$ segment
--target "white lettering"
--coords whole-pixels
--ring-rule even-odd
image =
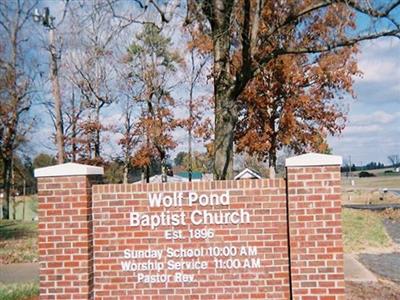
[[[181,273],[176,273],[174,276],[174,281],[177,282],[189,283],[194,281],[194,275],[190,275]]]
[[[188,201],[190,206],[192,206],[196,201],[197,203],[198,195],[199,194],[192,192],[190,192],[189,194]]]
[[[148,193],[148,198],[150,207],[160,207],[161,203],[161,198],[162,200],[163,193],[155,194]]]
[[[160,260],[162,257],[163,250],[154,250],[150,249],[144,250],[135,250],[125,249],[124,252],[124,258],[140,259],[141,258],[154,258]]]
[[[129,259],[127,258],[131,258],[130,253],[131,255],[131,250],[127,249],[125,249],[124,252],[124,258]]]
[[[147,214],[143,213],[131,212],[130,215],[130,225],[135,227],[136,226],[151,227],[149,228],[154,229],[161,225],[175,226],[182,225],[186,225],[185,218],[185,212],[176,213],[164,212],[153,214]]]
[[[257,248],[255,247],[248,247],[242,246],[240,250],[240,255],[243,256],[253,256],[257,255]]]
[[[190,217],[192,224],[197,225],[204,225],[213,224],[220,225],[231,224],[235,224],[250,223],[250,216],[249,212],[245,211],[244,209],[240,209],[240,211],[226,212],[227,211],[210,212],[206,211],[195,210],[191,213]]]
[[[169,260],[167,263],[167,269],[170,270],[202,270],[207,269],[208,265],[209,264],[205,261],[197,261],[193,260],[189,261],[179,261]]]
[[[181,192],[174,192],[172,196],[170,195],[165,195],[165,197],[163,193],[154,194],[150,193],[148,195],[148,199],[150,207],[158,207],[163,206],[168,208],[173,206],[178,207],[183,206],[183,193]]]
[[[197,193],[193,192],[189,193],[188,202],[189,205],[192,206],[197,203],[201,206],[203,207],[208,206],[218,206],[220,205],[225,206],[229,205],[230,201],[229,194],[229,190],[225,193],[220,195],[216,194],[209,194],[211,195],[204,194],[198,195]]]
[[[222,205],[226,206],[230,204],[229,191],[225,192],[227,193],[221,195],[219,200],[221,204]]]
[[[147,275],[146,275],[142,273],[138,273],[138,282],[149,283],[165,283],[169,281],[170,281],[171,275],[165,274]]]
[[[155,270],[158,272],[162,271],[164,268],[164,263],[158,262],[153,260],[147,260],[149,261],[139,263],[135,261],[122,261],[121,263],[121,267],[123,271],[135,271],[133,272],[140,271],[148,271]]]

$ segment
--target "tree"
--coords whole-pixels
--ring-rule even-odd
[[[180,151],[182,152],[179,152],[176,156],[174,160],[174,164],[177,166],[183,166],[183,162],[188,153],[186,152]]]
[[[142,32],[136,35],[136,39],[130,46],[125,60],[129,67],[129,71],[126,76],[136,87],[136,93],[133,97],[141,107],[141,113],[138,126],[141,130],[137,132],[141,137],[140,145],[133,160],[134,165],[142,168],[145,172],[148,181],[150,174],[149,170],[151,159],[157,157],[161,164],[163,175],[166,175],[166,166],[167,152],[176,147],[176,143],[173,138],[172,133],[175,128],[179,125],[179,121],[174,118],[172,109],[175,105],[175,100],[171,95],[171,90],[176,85],[172,77],[175,73],[180,60],[178,54],[171,49],[171,39],[163,36],[159,29],[154,24],[145,24]]]
[[[204,70],[206,67],[210,57],[211,42],[203,39],[204,35],[195,27],[191,26],[187,26],[188,38],[189,62],[189,70],[187,71],[189,74],[189,98],[187,102],[189,114],[186,119],[182,120],[182,124],[188,133],[188,153],[187,157],[188,161],[187,166],[189,182],[192,180],[192,172],[193,168],[192,163],[192,146],[193,138],[203,138],[205,142],[211,137],[210,130],[211,118],[205,118],[206,113],[211,106],[208,98],[199,96],[195,98],[196,87],[205,81]]]
[[[82,115],[85,113],[86,108],[82,96],[78,97],[76,96],[74,88],[72,88],[71,95],[65,102],[65,115],[66,119],[65,124],[65,156],[69,158],[73,162],[78,161],[79,155],[82,151],[82,146],[80,143],[80,137],[83,129],[80,123]]]
[[[12,189],[10,195],[10,203],[13,207],[12,217],[15,221],[16,217],[16,208],[19,203],[17,201],[16,196],[23,195],[32,194],[36,192],[36,183],[35,179],[33,175],[33,167],[29,157],[24,156],[22,159],[18,154],[14,154],[13,157],[12,167],[11,174],[11,185]],[[0,174],[4,173],[3,172],[3,167],[2,160],[0,160]]]
[[[117,58],[114,51],[116,46],[119,35],[127,26],[126,22],[115,18],[112,4],[108,1],[107,0],[81,4],[76,3],[69,5],[71,29],[71,44],[76,46],[73,52],[71,50],[66,60],[66,65],[70,70],[69,79],[79,90],[86,113],[79,114],[80,120],[79,124],[80,128],[80,136],[74,139],[81,145],[81,153],[80,161],[92,164],[100,164],[104,161],[101,155],[101,149],[102,133],[109,129],[109,124],[103,124],[101,121],[101,114],[103,109],[113,103],[116,99],[116,91],[112,87],[116,86],[117,75],[115,70]],[[77,37],[79,37],[80,42],[76,43]],[[76,117],[73,124],[77,123]]]
[[[316,56],[345,47],[350,47],[363,40],[373,39],[384,36],[399,36],[400,30],[400,22],[396,16],[395,11],[400,5],[399,1],[392,1],[383,5],[378,1],[372,2],[354,1],[294,1],[285,2],[254,0],[233,1],[223,0],[212,0],[197,1],[189,0],[188,5],[188,13],[187,22],[191,22],[195,18],[201,22],[208,21],[209,27],[204,26],[204,31],[209,33],[213,42],[214,67],[213,71],[215,106],[214,174],[216,179],[222,179],[233,178],[233,152],[234,136],[239,114],[239,98],[249,82],[262,71],[265,66],[277,57],[290,54],[310,54]],[[360,31],[354,25],[353,30],[340,31],[348,22],[348,18],[355,15],[360,15],[382,21],[379,27],[375,26],[369,31]],[[321,26],[328,10],[336,12],[338,19],[337,27],[327,31]]]
[[[14,162],[14,189],[17,190],[20,195],[25,195],[32,194],[37,192],[36,187],[36,181],[34,177],[34,170],[31,159],[25,155],[22,157],[17,156]]]
[[[369,170],[381,169],[384,168],[384,164],[380,162],[371,162],[367,164],[363,167],[361,167],[362,169]]]
[[[131,160],[133,155],[134,149],[139,140],[137,125],[134,121],[134,114],[133,116],[134,108],[134,103],[128,96],[123,103],[123,110],[124,122],[122,128],[120,132],[123,136],[118,142],[122,149],[123,153],[123,183],[128,183],[128,176],[130,172],[132,164]]]
[[[212,169],[212,160],[210,160],[210,156],[206,153],[198,152],[199,151],[194,151],[190,158],[189,154],[186,155],[183,161],[183,165],[187,167],[187,165],[188,167],[190,162],[192,170],[192,171],[197,172],[203,172],[201,173],[210,172]]]
[[[39,168],[50,166],[57,164],[57,162],[56,158],[48,154],[44,153],[39,153],[33,160],[33,167],[34,169]]]
[[[126,176],[122,173],[124,172],[123,168],[123,164],[121,161],[117,160],[112,160],[112,161],[105,164],[104,178],[106,183],[122,183],[123,181],[123,177]]]
[[[389,160],[393,168],[394,168],[400,165],[400,156],[398,155],[393,154],[388,156],[388,160]]]
[[[29,130],[31,126],[31,122],[27,119],[22,122],[31,106],[32,96],[32,77],[30,76],[28,64],[32,58],[27,57],[24,52],[28,38],[25,31],[31,18],[31,14],[37,3],[38,2],[22,1],[12,2],[0,2],[0,35],[4,44],[0,45],[0,156],[3,163],[3,175],[4,197],[2,210],[4,219],[9,219],[10,197],[15,152],[24,140],[24,136]]]
[[[64,138],[64,126],[62,108],[62,103],[59,75],[59,62],[61,58],[61,51],[57,45],[56,25],[54,23],[54,17],[50,15],[50,11],[48,7],[44,8],[43,14],[40,14],[37,9],[33,15],[33,17],[36,22],[41,22],[44,27],[49,31],[49,35],[48,50],[50,58],[50,78],[52,85],[52,89],[54,108],[54,113],[50,114],[54,118],[53,122],[55,127],[56,133],[57,159],[59,164],[63,164],[65,159]],[[68,0],[65,5],[64,14],[65,17]],[[62,22],[64,18],[61,21]]]
[[[271,61],[249,84],[239,99],[239,120],[237,124],[235,138],[237,146],[236,150],[258,156],[263,161],[268,161],[270,167],[276,168],[277,152],[284,147],[291,149],[296,155],[309,151],[325,153],[329,150],[326,140],[327,133],[332,135],[340,133],[345,124],[345,113],[337,101],[336,96],[346,93],[352,94],[352,79],[358,72],[354,54],[357,50],[353,48],[344,48],[334,52],[326,53],[310,60],[307,55],[288,55],[279,57]],[[330,23],[335,27],[335,22]]]

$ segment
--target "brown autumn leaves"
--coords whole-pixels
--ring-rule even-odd
[[[314,54],[306,53],[285,54],[272,59],[265,65],[261,66],[259,71],[248,83],[238,98],[238,115],[234,135],[235,151],[243,153],[247,153],[269,163],[269,166],[276,168],[278,152],[285,148],[299,154],[308,151],[325,153],[330,151],[326,139],[328,134],[337,135],[344,129],[346,121],[346,110],[340,100],[346,95],[354,96],[353,79],[361,74],[357,67],[356,55],[358,51],[356,46],[338,48],[327,52]],[[255,61],[277,48],[306,48],[312,45],[322,44],[333,39],[345,38],[347,30],[356,28],[355,21],[355,14],[344,5],[332,5],[316,13],[302,19],[300,26],[295,22],[271,34],[271,29],[287,16],[285,9],[274,9],[273,3],[265,4],[262,14],[259,37],[267,36],[268,43],[258,45],[254,55]],[[230,67],[231,73],[236,75],[243,62],[242,49],[238,49],[232,56]],[[205,42],[204,34],[200,34],[198,46],[204,51],[212,51],[212,41]],[[293,4],[286,10],[301,11],[301,6],[306,7],[310,4],[306,1],[303,3]],[[242,24],[244,17],[242,11],[236,11],[237,24]]]

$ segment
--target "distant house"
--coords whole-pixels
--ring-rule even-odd
[[[182,182],[186,181],[185,178],[175,175],[173,176],[167,176],[167,181],[165,182]],[[151,177],[150,178],[150,182],[162,182],[162,175],[160,174],[156,175],[155,175]]]
[[[233,178],[236,180],[245,179],[260,179],[262,178],[260,174],[259,174],[255,171],[248,168],[247,168],[243,170]]]

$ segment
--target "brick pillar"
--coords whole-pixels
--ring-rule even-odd
[[[293,299],[314,300],[312,299],[329,300],[345,299],[344,284],[343,251],[341,220],[341,194],[340,167],[342,160],[340,156],[317,154],[307,154],[287,159],[286,164],[288,188],[289,228],[292,288]]]
[[[92,234],[92,184],[99,182],[103,173],[103,168],[70,163],[66,164],[36,169],[35,176],[38,180],[38,187],[39,203],[38,207],[39,219],[39,246],[40,268],[40,299],[93,299],[92,290],[93,283]]]

